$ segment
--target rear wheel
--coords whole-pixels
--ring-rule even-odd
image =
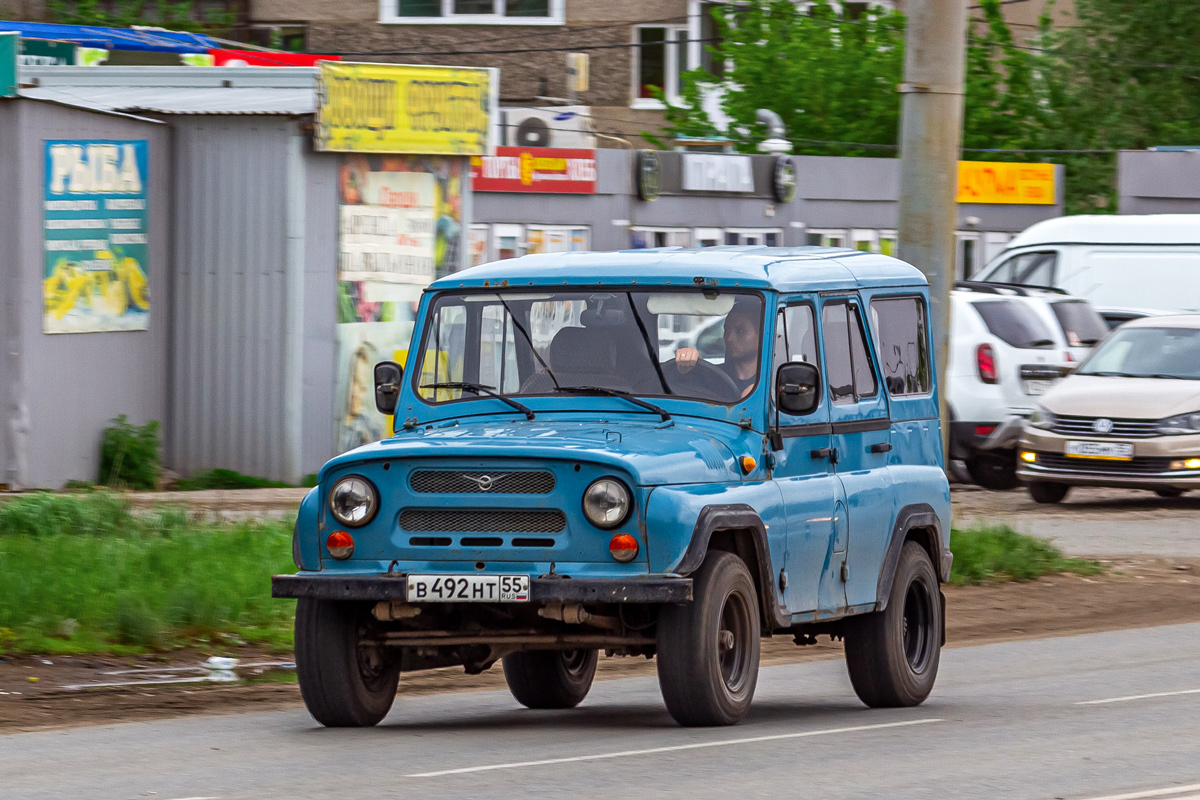
[[[1004,455],[996,453],[981,453],[973,456],[965,461],[968,472],[975,483],[983,488],[994,491],[1006,491],[1014,489],[1019,485],[1016,473],[1016,460],[1013,454]]]
[[[677,722],[686,726],[734,725],[746,715],[753,697],[758,673],[761,638],[757,593],[749,570],[741,559],[729,552],[711,551],[694,577],[694,599],[693,603],[664,606],[658,618],[657,665],[660,687],[667,709]]]
[[[1036,502],[1043,504],[1055,504],[1060,502],[1067,496],[1071,487],[1067,484],[1044,482],[1030,482],[1027,486],[1031,498]]]
[[[1184,490],[1175,488],[1163,488],[1155,490],[1155,494],[1163,498],[1176,498],[1181,496],[1184,494]]]
[[[522,705],[534,709],[564,709],[576,707],[587,695],[593,682],[598,660],[598,650],[528,651],[512,653],[502,658],[504,675],[511,693]]]
[[[361,644],[362,632],[370,623],[369,607],[360,604],[302,598],[298,600],[295,622],[295,655],[299,685],[306,707],[317,722],[328,727],[362,727],[375,725],[386,716],[394,701],[399,678],[399,660],[382,647]]]
[[[860,699],[869,707],[903,707],[920,705],[933,689],[939,665],[943,612],[936,573],[928,554],[919,544],[909,541],[903,545],[887,606],[884,610],[852,618],[848,622],[845,638],[846,661],[853,688]]]

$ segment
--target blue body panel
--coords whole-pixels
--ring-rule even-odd
[[[896,517],[908,505],[932,506],[940,519],[945,545],[949,536],[949,489],[943,469],[936,394],[889,399],[882,382],[875,400],[839,406],[825,400],[813,415],[779,420],[797,431],[780,451],[772,451],[766,434],[776,424],[767,366],[753,393],[732,406],[659,396],[653,399],[674,417],[664,422],[618,398],[587,396],[524,396],[520,399],[537,414],[533,421],[493,397],[432,404],[419,398],[406,378],[395,417],[408,425],[392,437],[336,457],[321,469],[318,488],[306,495],[297,520],[298,563],[306,573],[378,574],[392,567],[401,572],[516,572],[539,575],[552,571],[576,578],[674,574],[682,563],[701,513],[709,506],[748,506],[757,512],[765,527],[774,604],[798,623],[872,608]],[[816,308],[849,296],[866,309],[874,296],[929,295],[918,270],[889,257],[840,249],[731,247],[689,251],[672,248],[614,253],[569,253],[532,256],[484,265],[432,283],[417,314],[416,331],[422,330],[431,299],[440,290],[538,287],[622,286],[637,290],[702,285],[759,290],[767,300],[761,364],[772,364],[776,306],[802,301]],[[566,524],[555,535],[531,544],[528,534],[492,534],[485,544],[480,537],[414,535],[400,525],[403,511],[484,508],[499,512],[561,512]],[[356,546],[352,557],[338,562],[325,553],[324,538],[337,527],[328,508],[328,492],[336,481],[351,474],[364,476],[380,489],[380,511],[367,525],[352,530]],[[554,488],[539,494],[439,494],[414,486],[413,473],[428,469],[456,472],[550,472]],[[631,488],[635,510],[627,521],[613,530],[599,530],[582,514],[582,492],[593,480],[614,476]],[[641,550],[633,563],[619,564],[609,555],[608,542],[615,532],[636,536]],[[824,447],[837,447],[846,457],[823,464],[808,454]],[[835,425],[846,423],[883,425],[863,432]],[[753,457],[757,466],[744,475],[738,458]],[[890,453],[870,452],[876,443],[891,443]]]

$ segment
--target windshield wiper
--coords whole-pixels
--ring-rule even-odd
[[[535,420],[535,413],[528,407],[502,393],[496,391],[492,388],[478,383],[456,381],[458,382],[440,382],[421,385],[420,389],[447,389],[473,392],[477,394],[484,394],[500,400],[515,409],[525,414],[527,420]]]
[[[1054,341],[1050,339],[1046,339],[1038,339],[1028,343],[1028,347],[1034,348],[1050,346],[1054,345]]]
[[[650,411],[658,414],[663,421],[669,421],[673,418],[665,409],[635,396],[625,391],[595,386],[557,386],[554,391],[564,393],[588,394],[617,397]]]

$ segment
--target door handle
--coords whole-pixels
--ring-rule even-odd
[[[871,444],[868,448],[869,453],[885,453],[891,451],[893,448],[892,444],[884,442],[886,443],[879,443]]]
[[[809,452],[812,459],[821,459],[828,458],[832,464],[837,464],[837,449],[827,447],[825,448],[814,449]]]

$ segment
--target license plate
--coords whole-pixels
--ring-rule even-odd
[[[1133,458],[1133,445],[1129,443],[1074,441],[1067,441],[1064,454],[1070,457],[1099,459],[1120,460],[1127,461]]]
[[[1039,396],[1044,394],[1051,386],[1054,381],[1034,379],[1025,381],[1025,393],[1034,396]]]
[[[519,602],[529,602],[530,578],[526,575],[408,575],[407,580],[407,601],[412,602],[500,602],[504,603]]]

